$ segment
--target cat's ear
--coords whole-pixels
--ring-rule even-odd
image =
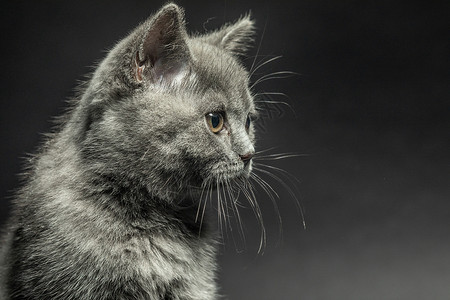
[[[203,38],[205,42],[216,46],[237,55],[243,55],[250,46],[253,41],[253,38],[255,34],[255,29],[254,22],[251,18],[250,14],[247,14],[234,23],[225,25],[220,29],[216,31],[211,33]]]
[[[185,63],[190,56],[188,47],[186,43],[187,36],[185,27],[183,10],[175,4],[168,4],[162,8],[151,18],[142,25],[143,29],[143,34],[136,53],[134,67],[135,78],[139,83],[147,78],[153,81],[159,81],[163,79],[170,79],[181,72]]]

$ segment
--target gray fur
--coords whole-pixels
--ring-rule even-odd
[[[99,66],[72,109],[63,119],[62,123],[33,160],[27,174],[27,182],[14,201],[14,210],[2,247],[1,298],[9,299],[216,299],[218,295],[215,281],[216,265],[215,259],[216,247],[215,234],[207,220],[200,222],[197,213],[202,191],[206,187],[213,189],[214,183],[249,177],[252,163],[246,165],[239,155],[254,153],[254,132],[245,128],[247,116],[257,113],[248,86],[249,74],[234,56],[244,51],[253,33],[253,22],[246,17],[209,35],[191,37],[186,33],[182,9],[169,3],[115,46]],[[226,113],[226,129],[217,134],[212,133],[205,121],[205,114],[218,111]]]

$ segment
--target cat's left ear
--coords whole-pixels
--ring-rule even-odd
[[[143,30],[142,38],[137,50],[135,60],[135,77],[138,82],[148,79],[154,82],[162,80],[172,80],[182,71],[184,66],[190,55],[189,49],[186,42],[187,36],[185,27],[183,10],[175,4],[168,4],[162,8],[152,17],[141,26]]]
[[[250,14],[247,14],[234,23],[226,25],[220,29],[207,35],[202,37],[203,41],[216,46],[234,54],[239,55],[243,55],[250,46],[253,41],[253,37],[255,34],[255,29],[254,22],[251,18]]]

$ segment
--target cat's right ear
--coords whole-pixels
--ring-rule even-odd
[[[152,17],[141,26],[143,33],[135,55],[134,68],[134,77],[138,83],[147,79],[153,82],[160,82],[166,80],[171,80],[183,71],[184,64],[190,56],[188,47],[186,43],[187,36],[185,27],[183,10],[175,4],[168,4],[162,8]]]
[[[253,41],[253,37],[255,34],[255,27],[254,22],[251,18],[250,12],[248,14],[240,18],[239,20],[232,24],[225,25],[220,29],[205,36],[201,38],[206,42],[213,45],[232,53],[236,55],[243,55],[249,47]]]

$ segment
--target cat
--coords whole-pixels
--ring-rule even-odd
[[[226,185],[244,185],[252,170],[252,158],[255,153],[255,131],[253,121],[257,114],[249,83],[249,73],[240,62],[239,58],[251,44],[255,31],[254,22],[248,15],[211,33],[188,36],[185,26],[183,9],[170,2],[140,25],[109,52],[85,85],[69,111],[32,161],[26,176],[26,183],[16,197],[11,219],[2,242],[0,299],[217,299],[219,295],[216,279],[216,231],[203,211],[207,200],[201,196]]]

